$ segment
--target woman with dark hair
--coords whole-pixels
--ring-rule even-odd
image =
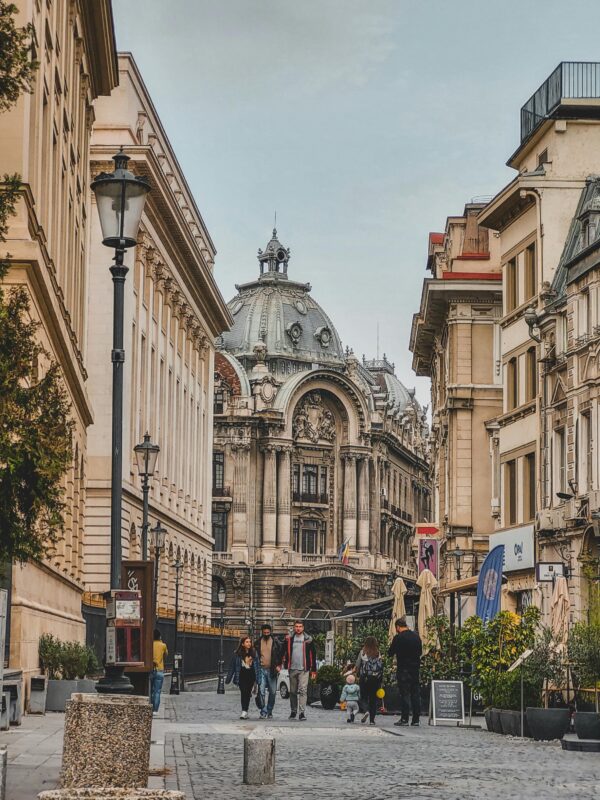
[[[247,719],[250,699],[254,685],[256,682],[256,672],[255,668],[256,652],[252,644],[252,639],[248,636],[242,636],[238,647],[234,653],[231,660],[226,680],[228,684],[232,681],[240,690],[242,711],[240,719]]]
[[[383,676],[383,663],[376,638],[368,635],[365,640],[356,662],[355,667],[359,682],[361,697],[366,703],[368,709],[361,719],[362,724],[366,722],[367,718],[370,718],[370,724],[374,726],[377,706],[377,690],[380,688]]]

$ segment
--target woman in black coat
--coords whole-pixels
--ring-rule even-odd
[[[256,653],[249,636],[243,636],[231,660],[226,681],[227,684],[232,682],[240,689],[242,712],[240,718],[247,719],[250,699],[254,685],[256,682],[256,671],[255,667],[256,657]]]

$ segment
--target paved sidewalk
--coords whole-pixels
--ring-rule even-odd
[[[7,732],[0,732],[0,747],[7,747],[8,760],[6,796],[7,800],[33,800],[39,792],[56,787],[61,769],[64,721],[64,714],[49,713],[45,715],[25,715],[21,726],[13,727]]]

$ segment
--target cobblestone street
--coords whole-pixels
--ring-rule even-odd
[[[256,708],[250,709],[255,718],[246,722],[238,721],[238,693],[230,691],[222,698],[210,692],[191,693],[167,700],[165,735],[166,766],[173,770],[166,780],[167,789],[179,787],[196,800],[256,797],[257,787],[245,787],[242,782],[243,735],[260,725],[276,736],[276,785],[259,789],[262,797],[305,798],[307,790],[318,789],[319,800],[355,798],[435,798],[439,800],[510,800],[576,798],[597,798],[600,764],[596,755],[564,752],[558,743],[539,743],[497,736],[486,731],[427,726],[425,717],[419,729],[394,729],[395,718],[379,717],[377,729],[346,725],[342,712],[308,708],[306,723],[287,722],[288,704],[278,699],[272,725],[258,721]]]

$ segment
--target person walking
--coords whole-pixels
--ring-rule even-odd
[[[364,709],[365,705],[367,709],[360,722],[365,723],[368,717],[371,725],[375,725],[375,720],[377,708],[377,691],[381,685],[383,677],[383,663],[377,641],[374,636],[367,636],[356,661],[355,670],[359,681],[360,693]]]
[[[242,636],[238,647],[232,657],[226,679],[227,684],[232,682],[240,689],[241,705],[242,711],[239,719],[247,719],[250,699],[256,680],[255,664],[257,660],[256,652],[253,646],[250,636]]]
[[[396,656],[397,682],[400,694],[401,718],[393,725],[398,726],[404,726],[409,724],[409,698],[412,711],[412,726],[418,726],[420,722],[420,664],[422,653],[422,643],[418,633],[409,629],[405,617],[401,617],[395,622],[396,633],[390,645],[388,653],[390,657]]]
[[[347,723],[354,723],[355,715],[359,708],[359,703],[361,696],[361,691],[359,687],[356,683],[356,677],[352,672],[346,675],[346,682],[342,690],[340,699],[340,703],[345,705],[347,712]]]
[[[305,711],[309,676],[316,677],[316,653],[313,638],[304,631],[304,623],[299,620],[294,623],[294,634],[286,636],[283,659],[283,666],[289,670],[290,694],[290,719],[295,719],[298,713],[299,721],[306,721]]]
[[[262,707],[260,713],[261,719],[271,719],[276,699],[278,673],[281,668],[282,653],[280,644],[272,635],[272,627],[268,622],[261,626],[261,636],[254,644],[257,656],[256,668],[258,689]]]
[[[164,680],[164,659],[168,652],[167,645],[163,642],[160,630],[156,628],[153,633],[153,669],[150,677],[151,693],[151,700],[153,711],[153,715],[157,715],[160,705],[161,693]]]

